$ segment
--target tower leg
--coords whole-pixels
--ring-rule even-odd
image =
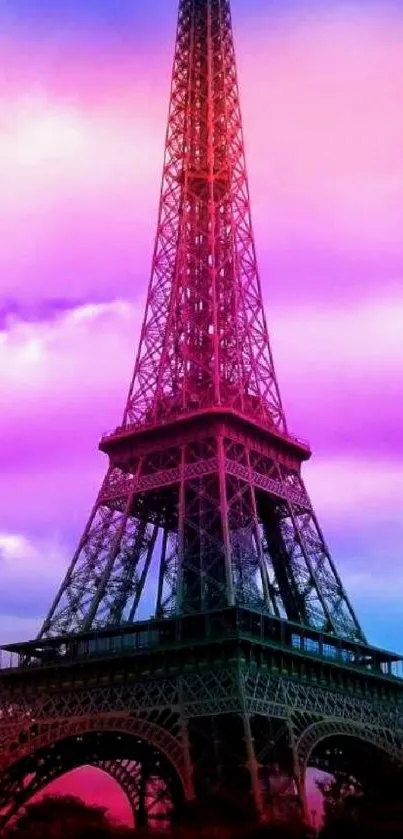
[[[138,804],[135,816],[136,826],[137,829],[146,827],[148,826],[147,809],[147,769],[142,760],[140,767],[138,787]]]
[[[188,722],[185,713],[185,706],[183,694],[183,685],[181,679],[178,690],[181,720],[181,734],[184,760],[186,771],[186,796],[187,800],[191,801],[195,799],[194,778],[194,770],[190,747],[190,742],[188,726]]]
[[[249,715],[245,713],[243,716],[244,738],[246,748],[247,762],[247,767],[249,772],[252,797],[259,819],[262,819],[263,815],[263,799],[259,775],[259,765],[256,757],[254,745],[254,740],[252,733]]]
[[[287,721],[287,725],[289,736],[290,747],[292,756],[293,771],[295,782],[297,789],[297,793],[300,806],[302,819],[305,823],[309,823],[309,810],[306,796],[305,779],[298,757],[295,735],[292,719],[290,717]]]

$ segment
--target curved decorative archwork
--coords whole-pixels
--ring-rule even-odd
[[[94,761],[91,765],[107,774],[115,780],[126,796],[131,807],[134,819],[136,818],[136,813],[139,795],[137,779],[132,766],[130,761],[101,760],[99,761]]]
[[[13,758],[8,761],[7,769],[34,752],[71,737],[84,735],[88,733],[109,732],[119,733],[141,739],[161,752],[173,766],[184,789],[185,797],[190,797],[190,780],[187,776],[181,741],[176,738],[161,726],[141,717],[134,717],[124,714],[92,714],[87,716],[75,717],[69,719],[65,717],[43,722],[37,720],[26,732],[27,740],[13,754]]]
[[[78,757],[76,762],[67,766],[52,764],[52,759],[49,754],[45,771],[43,771],[46,760],[41,759],[41,767],[42,773],[31,773],[27,783],[25,777],[20,784],[15,780],[8,791],[12,800],[9,807],[4,808],[0,822],[2,828],[26,804],[58,779],[85,766],[91,768],[97,769],[113,778],[122,790],[126,797],[132,812],[134,824],[138,823],[139,802],[141,797],[141,766],[132,760],[125,759],[110,760],[94,759],[82,762]],[[153,795],[147,794],[146,820],[147,826],[153,828],[157,822],[160,827],[162,822],[168,824],[174,805],[169,786],[161,775],[160,782]]]
[[[138,792],[132,774],[118,761],[94,761],[82,764],[78,761],[76,765],[63,768],[56,766],[48,766],[44,776],[34,772],[27,782],[22,778],[22,784],[15,779],[8,788],[7,792],[11,800],[9,806],[2,809],[0,804],[2,812],[0,823],[2,828],[13,817],[35,796],[64,775],[79,769],[81,765],[92,767],[106,773],[116,781],[126,796],[132,811],[134,819],[136,818],[136,810],[138,799]]]
[[[390,731],[386,729],[382,730],[354,722],[335,720],[325,720],[313,723],[303,731],[296,744],[296,750],[301,768],[305,772],[311,755],[320,742],[328,738],[336,736],[345,736],[355,738],[373,746],[382,751],[393,761],[403,766],[403,745],[400,739]]]
[[[135,823],[138,827],[139,808],[142,795],[142,785],[144,781],[142,774],[142,767],[134,761],[127,760],[104,760],[94,761],[92,765],[108,774],[116,781],[126,795],[132,810]],[[146,806],[146,821],[149,828],[154,828],[156,823],[162,826],[163,822],[167,827],[175,805],[173,793],[167,780],[162,774],[147,780],[143,788],[143,793],[147,799]]]
[[[168,824],[173,808],[189,795],[184,768],[181,743],[160,726],[148,720],[121,715],[92,715],[78,719],[58,720],[46,725],[31,727],[31,737],[18,751],[3,775],[0,793],[1,827],[5,825],[13,815],[34,796],[59,777],[82,766],[92,766],[104,771],[116,780],[128,798],[136,823],[153,827],[161,820]]]

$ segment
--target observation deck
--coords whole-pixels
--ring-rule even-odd
[[[109,456],[126,448],[129,443],[133,445],[140,441],[153,440],[163,434],[164,439],[181,437],[185,429],[202,430],[212,423],[221,421],[237,427],[247,433],[251,433],[270,442],[275,447],[294,457],[300,463],[309,459],[312,453],[308,442],[286,431],[282,431],[272,423],[265,422],[263,418],[257,417],[228,406],[214,406],[203,408],[189,408],[170,414],[165,418],[149,420],[145,419],[138,423],[119,426],[113,430],[105,432],[102,436],[98,448]]]
[[[403,657],[357,641],[339,638],[280,618],[268,616],[240,606],[191,615],[141,621],[118,628],[102,629],[85,633],[9,644],[1,647],[1,670],[31,670],[39,668],[80,665],[88,661],[140,657],[146,657],[150,667],[153,655],[161,657],[168,653],[181,653],[190,661],[202,646],[223,656],[225,647],[237,643],[263,649],[268,653],[269,669],[297,674],[298,667],[302,665],[306,677],[314,680],[323,678],[323,667],[342,672],[360,674],[367,679],[398,683],[403,688]],[[403,704],[403,690],[400,698]]]

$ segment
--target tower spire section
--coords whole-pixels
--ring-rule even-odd
[[[124,425],[164,420],[192,410],[214,406],[231,406],[285,431],[286,423],[273,365],[257,267],[250,213],[249,197],[229,3],[225,0],[182,0],[180,5],[158,225],[147,304],[136,365],[124,416]]]
[[[364,636],[332,560],[301,477],[301,463],[311,455],[308,447],[288,432],[273,365],[257,267],[252,229],[229,0],[180,0],[179,13],[158,223],[147,303],[135,368],[121,426],[101,440],[100,448],[110,457],[108,471],[73,560],[42,628],[40,637],[77,633],[100,627],[117,627],[145,617],[165,618],[241,606],[344,638],[364,640]]]

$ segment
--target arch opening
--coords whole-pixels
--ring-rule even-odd
[[[330,775],[343,773],[350,775],[360,781],[364,782],[371,779],[374,775],[393,766],[393,758],[382,748],[362,737],[342,733],[338,735],[334,734],[320,740],[312,750],[309,757],[309,766]]]
[[[305,788],[313,826],[319,828],[325,820],[333,818],[337,812],[352,815],[358,809],[364,811],[368,802],[380,794],[380,778],[383,785],[393,784],[401,771],[394,744],[385,742],[376,733],[358,729],[330,733],[326,737],[323,733],[310,748],[304,762]]]
[[[89,806],[99,807],[106,810],[107,817],[114,822],[131,827],[135,827],[134,815],[131,803],[126,793],[120,784],[111,774],[101,767],[90,764],[86,764],[71,770],[51,781],[30,799],[29,803],[33,803],[47,796],[72,796],[79,799]]]
[[[99,730],[95,729],[69,735],[42,746],[12,765],[1,780],[0,793],[0,809],[3,826],[26,804],[41,794],[49,792],[56,783],[60,794],[63,787],[63,779],[87,768],[88,772],[99,770],[117,783],[129,803],[132,814],[132,821],[135,827],[147,827],[153,830],[164,830],[168,828],[176,811],[181,805],[185,797],[185,790],[177,769],[164,753],[151,743],[133,733],[116,730]]]

